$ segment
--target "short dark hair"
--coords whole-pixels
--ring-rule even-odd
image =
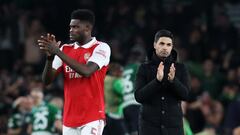
[[[171,31],[164,29],[160,29],[162,30],[157,31],[154,38],[154,42],[156,43],[159,39],[161,37],[168,37],[172,39],[173,45],[174,43],[174,39],[173,35]],[[148,60],[151,60],[152,58],[153,53],[155,50],[153,45],[147,48],[147,56]]]
[[[160,30],[155,34],[154,41],[155,42],[157,42],[158,41],[160,37],[168,37],[172,39],[173,41],[174,39],[172,32],[168,30],[162,29],[164,30]]]
[[[95,17],[94,13],[90,10],[86,9],[76,9],[78,10],[74,10],[71,14],[71,19],[77,19],[83,21],[85,21],[89,23],[93,26],[94,26],[95,22]]]

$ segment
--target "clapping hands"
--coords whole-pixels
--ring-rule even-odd
[[[173,62],[170,67],[170,69],[168,75],[168,79],[171,83],[175,77],[175,70],[176,70]]]
[[[46,52],[47,56],[51,56],[55,55],[58,51],[60,51],[59,47],[61,43],[61,41],[58,41],[57,43],[55,36],[56,35],[50,34],[48,32],[47,36],[41,36],[39,40],[38,39],[38,44],[41,50],[42,50]]]
[[[159,81],[163,81],[162,80],[164,76],[164,67],[163,62],[160,62],[159,66],[158,67],[157,74],[157,78]],[[173,81],[175,77],[175,73],[176,69],[175,68],[174,63],[172,63],[169,70],[168,77],[168,79],[171,83]]]

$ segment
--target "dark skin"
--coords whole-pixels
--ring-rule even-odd
[[[85,77],[88,77],[93,73],[99,69],[99,67],[96,63],[90,62],[86,64],[82,64],[66,55],[60,50],[59,46],[61,42],[59,40],[57,43],[55,36],[51,34],[47,34],[47,36],[43,36],[38,40],[38,44],[41,50],[45,52],[47,56],[52,56],[56,55],[64,62],[74,70],[81,75]],[[92,27],[93,27],[90,23],[76,19],[71,19],[69,32],[70,40],[75,41],[76,41],[81,45],[88,43],[92,38],[91,35]],[[56,70],[52,68],[52,61],[54,60],[48,59],[47,59],[44,70],[42,75],[42,79],[45,84],[47,85],[49,84],[55,79],[56,75]]]

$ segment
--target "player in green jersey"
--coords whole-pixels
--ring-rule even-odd
[[[107,124],[105,128],[104,129],[103,135],[124,135],[126,131],[125,130],[123,118],[122,107],[121,108],[122,100],[122,95],[121,93],[123,89],[122,72],[122,66],[116,63],[111,63],[109,67],[108,73],[105,79],[104,84],[105,103],[105,107],[107,119]]]
[[[27,129],[28,125],[30,122],[30,114],[32,106],[31,98],[23,96],[25,97],[20,97],[15,100],[13,104],[13,111],[8,121],[8,135],[26,135],[27,133]]]
[[[124,68],[123,75],[124,84],[124,88],[122,92],[123,98],[123,102],[122,104],[124,117],[127,128],[130,135],[137,135],[138,133],[138,124],[139,110],[140,106],[136,101],[134,97],[134,85],[136,73],[141,62],[144,60],[145,56],[145,52],[140,48],[133,48],[131,51],[128,61]]]
[[[44,96],[44,95],[41,88],[34,88],[36,89],[32,89],[30,94],[33,99],[34,107],[32,108],[31,123],[30,130],[31,128],[31,135],[52,135],[56,133],[56,130],[61,131],[63,127],[59,126],[55,126],[60,124],[55,124],[61,122],[61,114],[62,116],[60,109],[59,109],[53,105],[52,105],[48,103],[43,100]],[[60,125],[62,125],[61,123]]]

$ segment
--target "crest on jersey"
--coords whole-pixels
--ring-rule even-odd
[[[90,57],[91,54],[88,52],[84,54],[84,59],[87,61]]]

